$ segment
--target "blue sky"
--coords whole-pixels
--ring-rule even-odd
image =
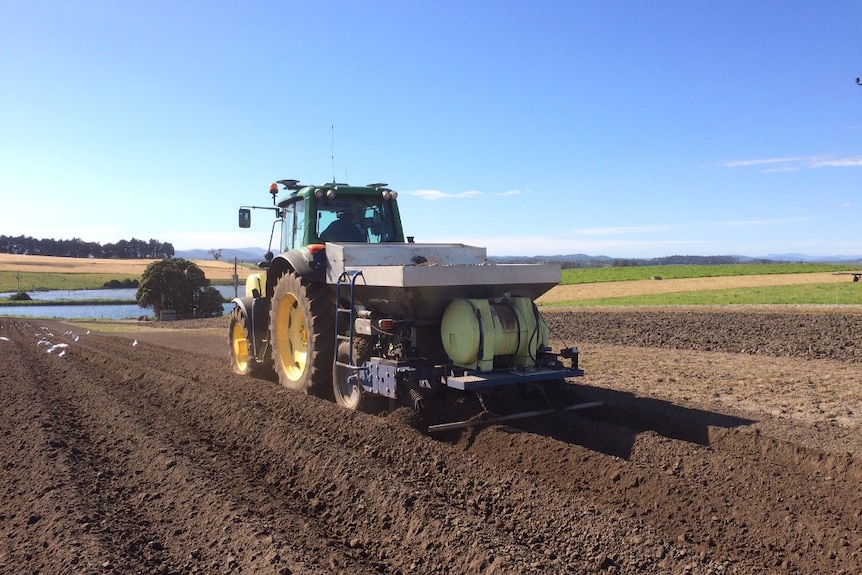
[[[290,177],[312,184],[335,180],[360,185],[383,180],[398,191],[405,228],[420,241],[459,242],[488,247],[489,255],[587,254],[617,257],[786,253],[862,255],[862,87],[854,83],[862,73],[862,1],[466,1],[292,2],[0,0],[0,234],[110,242],[133,238],[172,242],[177,249],[267,246],[269,214],[257,212],[252,231],[236,228],[236,209],[243,204],[267,205],[269,182]]]

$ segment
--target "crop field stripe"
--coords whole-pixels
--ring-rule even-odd
[[[543,305],[554,306],[640,306],[663,305],[783,305],[862,305],[862,287],[848,282],[847,284],[815,284],[788,286],[772,286],[707,290],[635,295],[618,297],[552,301],[544,302]]]
[[[738,264],[702,265],[633,266],[596,268],[572,268],[563,270],[561,284],[565,285],[589,283],[646,280],[653,278],[672,279],[785,274],[801,274],[825,272],[850,271],[859,269],[859,264],[814,264],[792,263],[775,263],[773,264]]]

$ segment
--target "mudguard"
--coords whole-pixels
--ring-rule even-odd
[[[251,353],[259,362],[264,359],[265,348],[264,344],[267,338],[269,319],[270,300],[265,298],[241,297],[232,299],[232,303],[243,311],[247,324],[247,329],[252,337],[252,346]]]
[[[309,252],[305,250],[292,250],[280,254],[274,257],[267,269],[267,276],[266,297],[272,297],[278,279],[287,272],[292,271],[300,277],[305,278],[312,282],[325,282],[325,269],[321,268],[315,269],[315,261]]]

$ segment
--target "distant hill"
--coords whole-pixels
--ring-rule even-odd
[[[248,247],[250,248],[226,249],[222,249],[220,260],[232,262],[235,258],[240,262],[257,263],[263,260],[266,250],[262,248]],[[175,257],[193,260],[208,260],[213,258],[208,249],[190,249],[188,250],[176,250]]]
[[[606,256],[592,256],[584,254],[552,255],[526,257],[522,256],[492,256],[488,258],[491,262],[502,263],[557,263],[565,267],[603,267],[677,265],[704,265],[727,264],[766,263],[837,263],[844,264],[858,262],[862,268],[862,256],[811,256],[803,254],[789,253],[785,254],[770,254],[766,256],[758,257],[739,255],[708,256],[686,255],[676,255],[652,258],[614,258]]]
[[[796,253],[770,254],[760,257],[737,255],[714,256],[676,255],[653,258],[617,258],[601,255],[595,256],[578,253],[576,254],[525,256],[489,256],[489,261],[500,263],[558,263],[565,267],[639,266],[644,265],[686,265],[695,264],[699,265],[741,263],[796,262],[825,263],[851,263],[858,262],[862,268],[862,255],[852,256],[813,256]],[[232,262],[235,258],[240,262],[257,263],[264,260],[265,248],[248,247],[250,248],[222,249],[221,260]],[[208,249],[176,250],[175,256],[187,259],[205,260],[213,259]]]
[[[492,262],[501,263],[551,263],[572,264],[573,268],[577,264],[588,264],[592,266],[612,265],[617,259],[606,256],[592,256],[585,254],[569,254],[565,255],[551,255],[529,256],[489,256],[488,260]]]
[[[829,263],[850,263],[857,262],[862,264],[862,256],[811,256],[803,254],[793,253],[785,254],[771,254],[765,257],[773,261],[794,262],[806,262]]]

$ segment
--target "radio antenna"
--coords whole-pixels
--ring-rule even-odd
[[[334,122],[331,126],[331,153],[332,175],[332,182],[335,183],[336,181],[335,175],[334,152]]]
[[[336,182],[335,172],[334,153],[334,111],[335,103],[333,97],[331,119],[332,117],[331,126],[331,157],[332,179],[332,183],[335,184]]]

